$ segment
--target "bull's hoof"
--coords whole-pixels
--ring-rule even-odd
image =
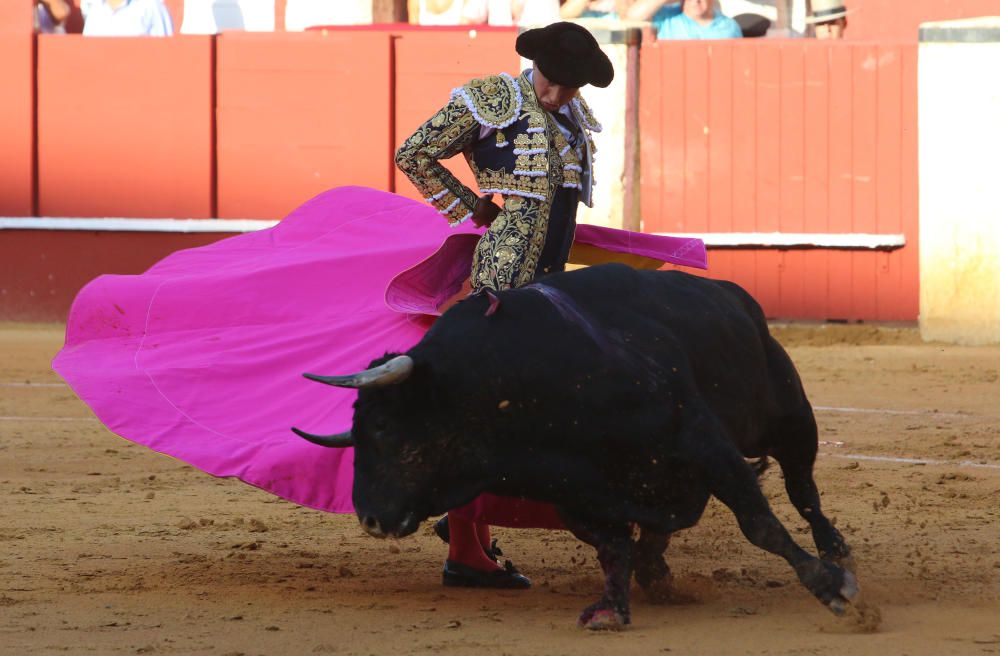
[[[860,593],[860,588],[854,575],[850,571],[844,570],[843,583],[836,596],[831,599],[827,605],[830,610],[835,614],[842,617],[847,611],[852,602],[857,599]]]
[[[621,615],[612,609],[603,609],[595,612],[585,622],[582,617],[579,622],[580,627],[595,631],[618,631],[622,630],[626,627],[627,623]]]
[[[623,612],[614,608],[609,602],[603,600],[584,610],[578,621],[578,626],[590,630],[615,631],[624,629],[630,622],[628,611]]]
[[[825,605],[835,614],[843,615],[860,592],[857,580],[853,573],[830,563],[815,558],[797,568],[802,583]]]
[[[882,621],[882,616],[880,608],[863,594],[858,585],[855,577],[848,571],[838,597],[833,599],[828,605],[830,609],[838,618],[835,623],[828,630],[838,632],[863,633],[872,633],[878,631]]]

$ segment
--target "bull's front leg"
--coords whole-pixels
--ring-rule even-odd
[[[630,583],[632,554],[631,526],[627,524],[608,526],[600,526],[569,518],[564,515],[563,519],[569,529],[580,539],[596,547],[599,561],[605,577],[604,593],[598,601],[584,609],[578,620],[578,626],[592,630],[621,630],[630,622],[629,587]]]

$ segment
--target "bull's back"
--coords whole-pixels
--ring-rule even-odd
[[[804,402],[798,378],[781,348],[769,336],[763,313],[751,296],[735,284],[701,278],[677,271],[640,271],[617,263],[546,276],[528,287],[499,292],[500,306],[491,310],[488,297],[474,297],[453,307],[436,323],[416,350],[429,360],[441,363],[439,369],[464,378],[451,384],[458,390],[482,385],[486,379],[505,395],[560,399],[548,407],[569,408],[573,413],[590,416],[589,423],[597,427],[606,415],[630,416],[656,407],[664,424],[675,424],[677,408],[705,407],[748,455],[774,417],[798,411]]]
[[[562,289],[612,333],[629,335],[629,347],[648,355],[666,368],[666,374],[686,374],[687,380],[679,385],[681,393],[695,394],[697,401],[706,405],[747,452],[755,451],[755,442],[786,416],[811,413],[794,366],[782,347],[770,335],[762,309],[749,293],[735,283],[704,278],[677,271],[634,270],[623,265],[610,264],[549,277],[540,282]]]
[[[599,318],[606,326],[618,329],[632,329],[649,323],[669,335],[690,352],[699,352],[706,348],[754,348],[763,344],[768,332],[763,311],[750,294],[734,283],[698,277],[679,271],[658,271],[636,270],[621,264],[607,264],[544,278],[539,284],[558,288],[570,296],[587,312]]]

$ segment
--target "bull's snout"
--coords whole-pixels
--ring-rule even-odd
[[[373,515],[358,515],[359,521],[364,531],[370,535],[377,538],[396,537],[404,537],[416,531],[419,525],[419,521],[416,517],[414,513],[407,513],[399,523],[395,526],[385,526]]]
[[[383,531],[379,522],[374,516],[369,515],[367,516],[359,516],[359,521],[364,531],[373,536],[379,538],[384,538],[388,535]]]

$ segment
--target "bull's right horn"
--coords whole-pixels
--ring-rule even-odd
[[[350,431],[332,435],[323,436],[310,434],[293,427],[290,429],[297,435],[315,444],[326,447],[335,448],[355,447],[355,441]]]
[[[358,388],[379,387],[403,382],[412,372],[414,365],[413,359],[406,355],[399,355],[381,365],[361,372],[345,376],[322,376],[308,373],[302,374],[308,379],[334,386],[352,388]]]

